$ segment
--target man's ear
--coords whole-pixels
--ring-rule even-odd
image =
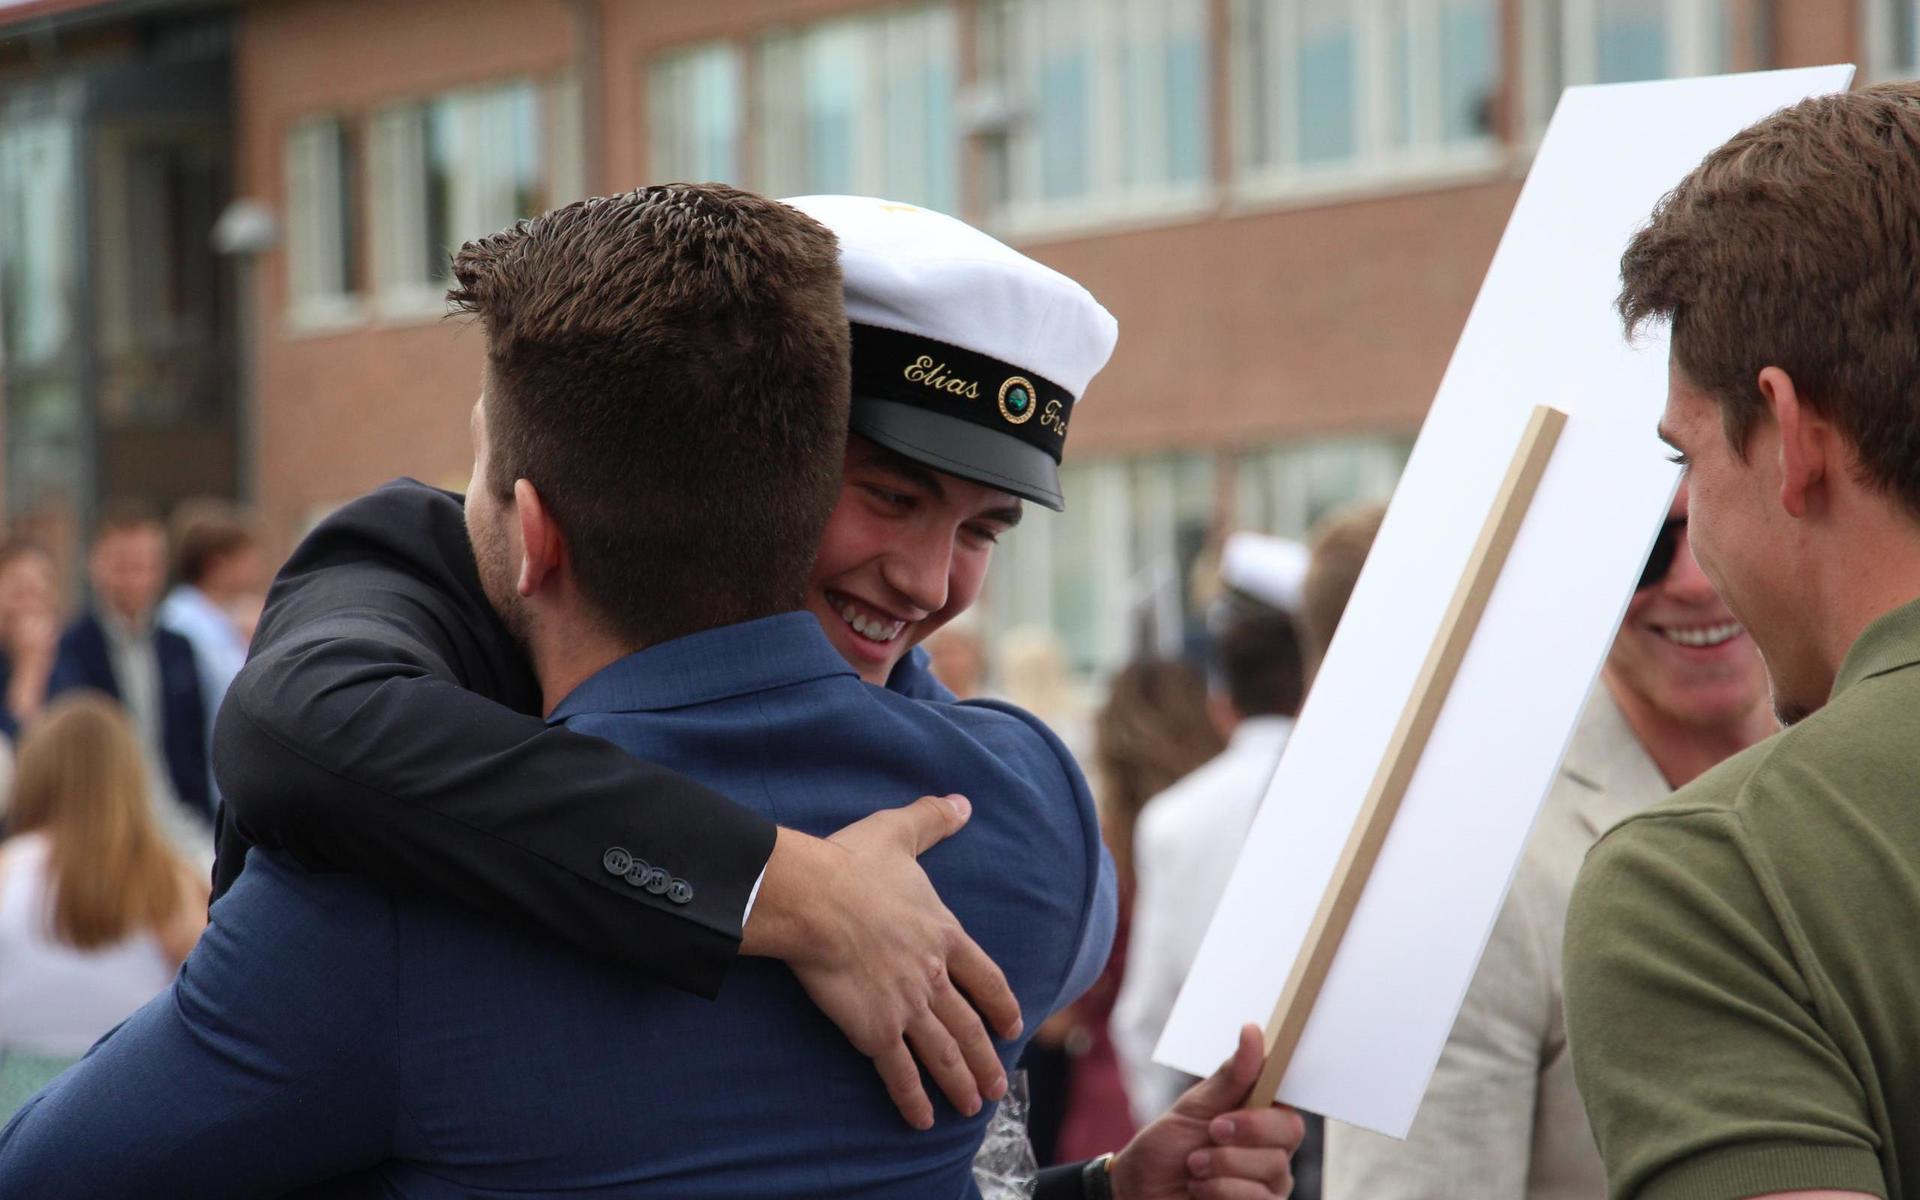
[[[560,530],[533,484],[525,478],[516,480],[514,487],[515,509],[520,528],[523,552],[517,586],[520,596],[533,596],[563,564],[566,552]]]
[[[1770,366],[1760,372],[1757,385],[1770,408],[1779,433],[1780,501],[1786,513],[1799,520],[1824,502],[1824,491],[1830,471],[1838,465],[1831,460],[1836,447],[1833,428],[1823,416],[1807,407],[1790,376],[1781,368]]]

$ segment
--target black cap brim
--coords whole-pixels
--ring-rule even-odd
[[[1049,454],[1023,441],[964,420],[893,401],[854,396],[852,400],[850,426],[854,432],[926,466],[1027,499],[1055,511],[1064,511],[1057,464]]]

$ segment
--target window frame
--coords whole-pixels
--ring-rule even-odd
[[[976,28],[977,60],[987,68],[975,82],[981,107],[1011,114],[1005,129],[995,134],[1007,143],[989,152],[1002,194],[988,198],[988,219],[996,230],[1018,237],[1079,236],[1194,217],[1209,211],[1219,202],[1215,174],[1219,151],[1213,123],[1212,92],[1220,66],[1215,57],[1210,4],[1203,0],[1077,0],[1078,37],[1086,57],[1087,162],[1091,183],[1084,194],[1051,199],[1022,191],[1006,179],[1042,179],[1046,150],[1035,122],[1040,98],[1022,93],[1012,80],[1038,78],[1048,39],[1042,32],[1048,16],[1040,7],[1048,0],[996,0],[994,14],[984,13]],[[1126,182],[1121,175],[1126,145],[1151,145],[1157,154],[1168,145],[1165,50],[1184,29],[1199,40],[1201,63],[1199,133],[1202,140],[1200,172],[1192,181]],[[1127,82],[1120,61],[1126,35],[1158,34],[1163,53],[1150,56],[1150,71],[1162,80],[1161,96],[1145,110],[1157,126],[1152,136],[1126,129],[1121,115]],[[998,75],[987,72],[998,63]]]
[[[372,308],[377,316],[396,323],[444,316],[450,278],[430,276],[420,269],[431,236],[429,207],[429,129],[437,106],[445,105],[461,136],[488,148],[486,157],[462,157],[452,176],[447,254],[469,237],[480,236],[552,207],[561,189],[580,189],[578,148],[563,149],[552,143],[569,125],[580,126],[564,112],[572,82],[568,76],[513,75],[425,94],[389,99],[367,117],[367,178],[372,256]],[[500,137],[505,103],[525,98],[533,103],[533,178],[539,193],[532,212],[496,219],[515,203],[499,204],[501,187],[513,171],[500,171],[499,147],[515,139]]]
[[[960,212],[965,184],[961,169],[964,145],[960,124],[960,21],[949,0],[932,0],[829,16],[806,23],[763,30],[755,39],[748,69],[757,100],[744,120],[751,130],[752,153],[749,171],[757,189],[773,195],[796,195],[831,190],[896,199],[951,213]],[[851,178],[843,187],[819,183],[814,180],[808,132],[807,56],[811,39],[847,34],[859,44],[854,53],[860,64],[851,135]],[[950,91],[936,102],[946,105],[944,146],[928,150],[921,173],[925,191],[901,186],[888,164],[895,158],[889,140],[893,90],[911,66],[924,73],[942,66],[951,82]],[[770,96],[796,97],[796,102],[777,107],[767,102]],[[941,170],[933,165],[943,152],[946,162]],[[919,114],[928,121],[935,116],[931,110]],[[944,183],[946,195],[935,194]]]
[[[651,56],[645,66],[647,110],[645,157],[649,182],[698,181],[740,182],[746,178],[746,137],[752,118],[747,103],[749,56],[735,40],[715,39],[671,47]],[[693,130],[698,123],[684,118],[706,100],[704,86],[693,87],[693,104],[686,104],[686,82],[705,83],[704,73],[710,63],[719,65],[732,89],[732,118],[726,137],[726,170],[712,171],[703,163],[692,162],[701,155],[681,153],[695,141],[690,135],[675,140],[661,137],[663,130]],[[663,142],[676,141],[671,155],[663,154]]]
[[[1231,0],[1229,7],[1229,120],[1233,157],[1232,196],[1238,207],[1266,207],[1289,203],[1326,203],[1352,196],[1367,196],[1476,182],[1501,176],[1509,166],[1510,152],[1495,128],[1475,139],[1449,142],[1436,118],[1438,105],[1415,104],[1416,127],[1408,129],[1403,146],[1389,144],[1389,115],[1399,97],[1388,84],[1395,77],[1390,54],[1394,25],[1382,0],[1360,0],[1354,5],[1355,73],[1354,113],[1356,152],[1349,160],[1319,164],[1289,161],[1267,164],[1255,163],[1255,115],[1261,103],[1255,57],[1263,52],[1293,62],[1287,21],[1271,19],[1289,0]],[[1403,0],[1417,16],[1409,22],[1415,39],[1408,49],[1407,90],[1439,96],[1444,85],[1442,15],[1445,0]],[[1489,0],[1493,25],[1494,89],[1503,89],[1502,3]],[[1252,7],[1268,7],[1271,22],[1264,47],[1257,44],[1249,29]],[[1292,115],[1268,115],[1290,127],[1298,122]]]
[[[305,115],[290,123],[282,143],[283,188],[285,203],[284,275],[286,320],[295,331],[330,331],[362,321],[366,313],[367,284],[361,247],[366,176],[357,125],[346,113],[326,112]],[[336,198],[337,205],[315,203],[322,194]],[[327,280],[328,263],[338,277]]]
[[[1525,134],[1529,145],[1538,145],[1564,88],[1597,83],[1597,5],[1605,0],[1526,0],[1521,12],[1522,80],[1521,92]],[[1672,59],[1661,79],[1677,79],[1717,73],[1732,67],[1723,59],[1726,46],[1716,46],[1715,30],[1731,17],[1726,8],[1728,0],[1662,0],[1666,18],[1666,49]]]
[[[1865,0],[1860,6],[1860,31],[1865,84],[1920,79],[1920,0]],[[1903,7],[1909,9],[1908,20],[1912,42],[1908,61],[1901,62],[1891,49],[1897,34],[1898,11]]]

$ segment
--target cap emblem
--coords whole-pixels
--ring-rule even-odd
[[[1001,386],[998,396],[998,406],[1001,414],[1010,424],[1023,424],[1032,418],[1035,408],[1035,394],[1033,385],[1025,378],[1015,376],[1007,379]]]

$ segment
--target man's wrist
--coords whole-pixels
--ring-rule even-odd
[[[744,955],[791,961],[797,956],[819,948],[820,899],[829,893],[820,886],[823,876],[818,864],[821,841],[782,826],[777,830],[774,847],[759,882],[757,894],[743,927],[740,952]]]

